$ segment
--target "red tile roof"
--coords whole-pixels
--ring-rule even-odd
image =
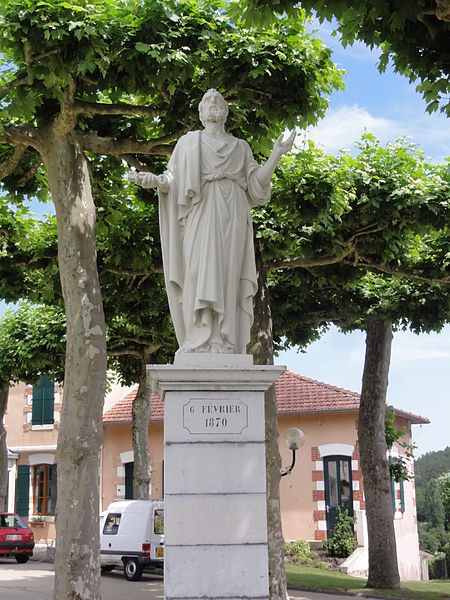
[[[281,375],[276,384],[276,391],[278,412],[286,414],[336,412],[355,412],[359,411],[360,395],[354,392],[311,379],[288,370]],[[131,423],[132,419],[131,407],[137,392],[137,387],[104,413],[103,423]],[[151,421],[162,421],[164,413],[163,404],[157,395],[152,393],[150,397],[151,413]],[[429,423],[428,418],[399,409],[394,408],[394,412],[416,424],[421,423]]]
[[[104,423],[132,423],[132,404],[137,394],[138,388],[137,386],[104,413],[103,418]],[[150,396],[151,416],[151,421],[163,421],[164,407],[163,403],[157,395],[152,393]]]
[[[276,384],[276,392],[278,412],[285,413],[313,412],[346,411],[358,411],[360,397],[358,393],[339,388],[325,383],[314,380],[287,370],[279,379]]]

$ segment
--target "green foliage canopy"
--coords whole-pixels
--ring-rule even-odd
[[[65,339],[65,319],[64,314],[60,307],[48,306],[35,306],[22,302],[16,310],[7,310],[5,314],[0,320],[0,388],[9,387],[10,382],[17,382],[21,381],[32,383],[38,380],[40,374],[45,374],[57,380],[62,382],[64,377]]]
[[[440,0],[411,0],[407,2],[400,0],[358,0],[350,3],[339,0],[303,0],[299,3],[288,0],[246,0],[235,4],[235,11],[245,14],[248,20],[269,23],[274,19],[274,14],[288,13],[293,14],[301,8],[311,13],[316,13],[320,20],[337,20],[337,28],[344,46],[358,40],[367,44],[370,48],[379,47],[382,51],[378,67],[381,72],[385,71],[388,61],[392,60],[395,70],[408,77],[410,81],[420,80],[417,89],[423,96],[427,104],[427,111],[432,112],[440,109],[450,116],[450,103],[448,99],[450,88],[449,78],[450,72],[450,8],[448,2]]]
[[[228,130],[248,139],[256,152],[267,152],[274,137],[285,127],[304,127],[322,117],[328,104],[327,94],[342,86],[341,77],[323,44],[305,31],[305,19],[278,19],[267,30],[259,31],[247,26],[239,19],[231,22],[224,3],[214,1],[202,3],[193,0],[173,1],[144,0],[47,2],[40,0],[7,0],[3,5],[0,33],[1,70],[0,93],[2,108],[0,123],[0,172],[7,190],[16,193],[31,193],[46,197],[46,178],[35,149],[38,145],[37,135],[59,115],[70,115],[81,146],[86,150],[122,159],[143,169],[136,156],[159,156],[169,153],[175,140],[198,123],[197,105],[206,88],[215,87],[224,93],[231,106]]]
[[[409,328],[416,332],[438,330],[449,320],[450,302],[447,287],[450,280],[450,267],[448,249],[450,214],[449,174],[445,165],[429,164],[415,147],[403,139],[384,148],[372,135],[365,135],[359,146],[358,156],[343,153],[337,157],[326,155],[311,144],[302,152],[287,159],[277,172],[272,202],[255,213],[256,231],[260,250],[270,273],[270,289],[273,307],[275,340],[277,344],[303,345],[311,340],[312,329],[334,322],[343,329],[363,328],[367,316],[387,318],[399,328]]]

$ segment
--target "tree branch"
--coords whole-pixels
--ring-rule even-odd
[[[145,141],[133,140],[132,139],[118,140],[112,137],[100,137],[95,131],[87,134],[78,132],[78,138],[81,145],[85,150],[96,153],[111,155],[120,158],[124,155],[136,154],[159,155],[163,154],[170,155],[173,150],[174,146],[170,145],[161,144],[161,139],[153,139]],[[171,139],[176,139],[177,135],[175,134],[172,136],[165,136]]]
[[[151,275],[149,274],[142,276],[141,278],[138,282],[137,287],[138,290],[148,278]]]
[[[1,88],[0,89],[0,99],[4,97],[8,92],[17,87],[24,85],[33,85],[33,79],[27,75],[16,79],[10,82]]]
[[[421,22],[425,27],[432,41],[435,42],[437,36],[438,30],[435,24],[434,19],[430,18],[430,14],[436,15],[437,14],[428,12],[423,12],[417,15],[417,21]]]
[[[130,115],[153,116],[165,116],[166,111],[145,105],[133,105],[124,103],[112,104],[92,103],[80,101],[76,101],[72,107],[76,114],[107,115]]]
[[[374,233],[376,233],[385,229],[390,225],[386,223],[381,225],[375,224],[371,224],[364,227],[358,230],[345,242],[343,242],[344,245],[348,245],[352,244],[355,239],[364,235],[368,235]],[[340,243],[338,240],[336,243]]]
[[[15,169],[19,163],[23,156],[27,148],[27,145],[17,145],[14,150],[13,154],[3,163],[0,166],[0,180],[1,180],[10,175]]]
[[[450,22],[450,4],[449,0],[436,0],[436,17],[440,20]]]
[[[0,228],[0,233],[2,236],[2,238],[0,240],[0,245],[7,240],[9,236],[9,232],[4,228]]]
[[[331,255],[322,257],[310,258],[299,257],[284,259],[277,259],[266,263],[268,270],[281,269],[303,268],[307,269],[312,267],[325,266],[342,262],[347,256],[353,252],[353,249],[351,245],[346,245],[346,247],[340,251],[339,255]]]
[[[172,100],[165,84],[162,84],[160,88],[161,95],[162,95],[166,103],[170,106],[172,102]]]
[[[60,48],[56,47],[52,49],[50,49],[40,54],[31,55],[30,57],[30,61],[33,62],[37,62],[47,57],[58,53]]]
[[[21,177],[17,183],[18,188],[19,187],[23,187],[29,180],[33,178],[36,173],[41,165],[43,164],[43,159],[39,156],[37,156],[35,162],[31,168]]]
[[[98,86],[100,81],[99,79],[95,79],[90,77],[85,73],[86,74],[81,75],[81,79],[90,85],[94,86]]]
[[[223,96],[224,98],[228,98],[234,95],[235,91],[235,88],[230,88],[230,89],[225,92],[224,92]]]
[[[127,349],[128,350],[116,350],[114,351],[108,350],[108,355],[112,357],[127,356],[135,356],[139,358],[141,360],[142,356],[141,352]]]
[[[157,264],[149,271],[132,271],[124,269],[125,270],[118,269],[114,269],[106,266],[106,271],[119,276],[127,277],[132,278],[143,277],[147,277],[153,273],[162,273],[163,269],[162,264]]]
[[[76,84],[73,78],[64,91],[64,95],[61,104],[61,109],[53,124],[54,129],[56,136],[63,138],[75,128],[78,114],[74,109],[76,88]]]
[[[113,340],[126,341],[137,344],[145,347],[146,354],[152,354],[158,350],[163,345],[160,343],[153,343],[148,340],[144,340],[137,338],[131,337],[127,337],[119,335],[120,336],[111,336],[109,339],[110,343]],[[117,350],[117,352],[121,352],[124,350]]]
[[[0,135],[0,143],[9,144],[31,146],[40,152],[42,141],[40,137],[39,129],[24,125],[9,125],[6,126],[2,135]]]
[[[395,277],[410,279],[427,283],[442,284],[450,284],[450,276],[444,276],[439,278],[422,276],[411,272],[391,268],[382,263],[377,263],[363,257],[359,261],[359,266],[367,267]],[[354,264],[344,260],[344,264]]]

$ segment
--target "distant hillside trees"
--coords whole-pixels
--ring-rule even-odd
[[[428,453],[418,459],[415,466],[417,510],[419,525],[420,546],[422,550],[432,553],[444,551],[450,545],[450,446],[441,451]]]
[[[443,450],[434,452],[429,452],[418,458],[415,462],[415,469],[416,489],[442,474],[450,472],[450,445]]]

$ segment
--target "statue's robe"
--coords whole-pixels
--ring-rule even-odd
[[[176,145],[165,173],[169,186],[169,192],[159,192],[160,225],[165,279],[170,309],[180,350],[192,351],[245,353],[253,320],[253,298],[257,289],[257,284],[250,208],[257,204],[264,204],[270,199],[270,185],[262,188],[255,175],[258,166],[247,143],[227,134],[226,141],[218,140],[202,131],[195,131],[183,136]]]

